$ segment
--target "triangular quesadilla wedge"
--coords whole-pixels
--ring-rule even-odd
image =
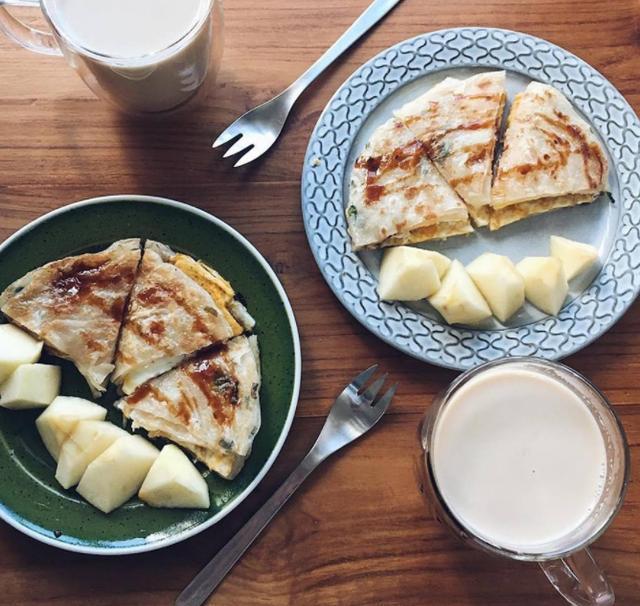
[[[47,264],[30,272],[9,286],[0,297],[0,309],[6,317],[44,342],[55,354],[72,361],[84,376],[95,395],[105,391],[107,380],[114,368],[113,362],[119,333],[128,298],[133,285],[141,255],[139,239],[117,241],[104,251],[65,258]]]
[[[208,467],[226,479],[233,479],[241,469],[251,450],[253,440],[260,427],[260,364],[256,337],[240,336],[229,341],[224,345],[209,349],[184,362],[178,367],[142,385],[132,394],[115,404],[132,423],[134,428],[144,428],[151,437],[161,437],[170,440],[191,452]]]
[[[127,394],[132,393],[138,385],[178,365],[187,357],[206,347],[223,342],[252,328],[255,323],[237,299],[231,285],[213,270],[185,255],[177,254],[167,246],[153,241],[147,241],[137,279],[131,295],[115,361],[116,368],[112,380]]]
[[[525,90],[517,95],[510,112],[504,140],[504,149],[499,161],[492,192],[492,208],[490,228],[496,229],[525,217],[558,208],[591,202],[607,187],[607,159],[602,146],[587,123],[583,120],[565,97],[553,87],[532,81]]]
[[[416,99],[405,105],[394,113],[424,146],[430,158],[449,184],[466,204],[474,224],[482,226],[488,223],[491,194],[492,168],[498,133],[506,98],[505,85],[505,71],[481,73],[463,80],[447,78]]]
[[[349,202],[345,212],[354,250],[401,244],[413,243],[467,233],[472,230],[465,205],[437,171],[427,156],[424,147],[400,121],[392,118],[376,130],[355,164],[351,178]]]

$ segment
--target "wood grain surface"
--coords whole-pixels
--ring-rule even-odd
[[[252,166],[235,170],[208,146],[216,134],[241,113],[283,89],[334,41],[366,6],[368,0],[326,0],[316,3],[293,0],[226,0],[226,50],[216,92],[199,110],[168,121],[138,121],[124,118],[93,97],[63,60],[31,54],[0,38],[0,240],[47,211],[73,201],[102,194],[127,193],[156,194],[188,202],[221,217],[250,239],[275,267],[291,299],[300,326],[304,363],[302,391],[295,422],[278,462],[252,496],[220,524],[178,546],[145,555],[99,558],[66,553],[40,544],[0,523],[0,605],[167,604],[267,497],[312,444],[336,391],[358,370],[378,361],[400,385],[395,405],[377,431],[324,465],[303,487],[216,592],[210,603],[224,605],[526,605],[547,606],[563,604],[537,567],[489,557],[461,545],[432,519],[420,494],[414,472],[417,424],[431,400],[456,374],[408,359],[367,333],[337,302],[319,274],[307,245],[300,214],[299,180],[306,143],[324,105],[343,80],[365,61],[391,44],[427,31],[462,25],[496,26],[523,31],[546,38],[585,59],[614,83],[636,109],[640,109],[640,60],[639,5],[637,0],[454,0],[405,0],[381,25],[325,75],[299,102],[276,149]],[[567,362],[603,388],[621,416],[631,445],[632,480],[625,504],[611,529],[595,544],[594,553],[608,573],[621,605],[640,604],[640,309],[636,304],[609,333]]]

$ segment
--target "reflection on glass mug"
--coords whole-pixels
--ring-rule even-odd
[[[433,402],[420,427],[421,456],[420,466],[426,494],[438,518],[465,542],[484,551],[513,559],[538,562],[548,579],[569,603],[578,606],[607,606],[614,603],[614,592],[587,547],[604,532],[620,508],[628,481],[629,451],[621,424],[603,394],[585,378],[566,366],[532,358],[507,358],[482,365],[461,375]]]
[[[220,63],[223,46],[222,0],[0,0],[0,29],[9,37],[29,50],[45,54],[62,55],[97,95],[132,113],[162,112],[173,109],[186,103],[214,79]],[[52,33],[34,29],[21,22],[7,10],[6,5],[40,7]]]

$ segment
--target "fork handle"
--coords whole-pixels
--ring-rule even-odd
[[[369,6],[339,39],[309,68],[285,91],[290,95],[292,102],[330,65],[362,36],[377,23],[394,7],[402,0],[374,0]]]
[[[323,459],[316,452],[313,448],[284,482],[263,505],[196,576],[176,599],[175,606],[199,606],[203,604],[235,564],[301,484]]]

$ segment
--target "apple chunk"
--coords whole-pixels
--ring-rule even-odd
[[[558,236],[550,236],[550,248],[551,256],[560,260],[563,266],[566,279],[570,280],[590,268],[598,259],[598,250],[593,246]]]
[[[55,477],[64,488],[70,488],[78,483],[89,464],[117,440],[129,435],[126,431],[109,422],[88,420],[79,422],[63,444],[59,456]]]
[[[431,259],[436,267],[440,279],[442,279],[448,270],[451,264],[451,260],[444,255],[435,251],[422,249],[417,249],[422,251],[423,255],[427,258]]]
[[[53,401],[36,420],[36,426],[47,449],[53,458],[58,461],[59,456],[62,445],[78,423],[83,420],[104,420],[107,412],[105,408],[87,400],[80,398],[64,396],[58,396]]]
[[[61,378],[61,371],[59,366],[40,364],[25,364],[18,367],[0,387],[0,406],[12,409],[21,409],[47,407],[59,395]]]
[[[128,435],[117,440],[88,465],[77,487],[77,491],[91,504],[105,513],[109,513],[126,502],[138,491],[151,467],[159,454],[158,449],[139,435]]]
[[[444,318],[450,324],[460,324],[475,325],[491,317],[491,310],[487,303],[460,261],[454,260],[445,276],[439,291],[428,300],[431,304]]]
[[[428,252],[417,248],[402,246],[386,250],[381,264],[378,288],[378,292],[382,300],[392,300],[415,301],[426,298],[435,292],[440,288],[440,277],[435,264]]]
[[[178,447],[170,444],[164,447],[150,469],[141,487],[138,495],[141,500],[154,507],[175,508],[193,508],[208,509],[210,504],[208,485],[196,467]]]
[[[488,303],[493,313],[501,322],[505,322],[523,305],[525,297],[525,290],[523,278],[518,274],[514,265],[508,257],[491,253],[484,253],[467,266],[466,270]]]
[[[568,285],[561,262],[556,257],[527,257],[517,264],[516,269],[524,279],[525,287],[525,296],[531,303],[546,313],[552,315],[557,315],[563,304],[568,292]]]
[[[43,343],[35,339],[30,335],[24,331],[10,324],[0,324],[0,383],[6,380],[8,376],[16,370],[20,365],[27,364],[31,364],[37,362],[41,354]]]

